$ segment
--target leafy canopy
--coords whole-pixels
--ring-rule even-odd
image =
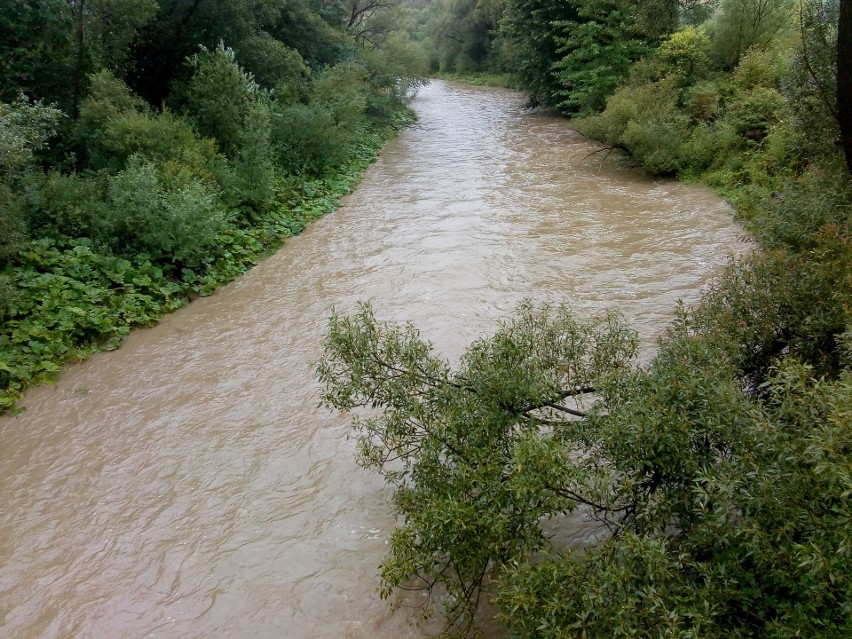
[[[850,629],[850,515],[852,432],[849,413],[852,381],[847,372],[834,380],[814,380],[813,369],[791,357],[775,366],[756,396],[745,390],[732,346],[722,333],[703,332],[683,310],[665,338],[657,358],[644,368],[632,364],[637,338],[616,315],[583,321],[563,306],[537,308],[526,302],[492,337],[474,342],[455,367],[436,357],[414,328],[377,321],[368,304],[352,317],[332,315],[319,370],[326,405],[353,416],[361,464],[380,473],[394,491],[394,507],[399,520],[381,569],[381,595],[387,598],[395,588],[427,590],[421,619],[441,609],[447,625],[443,637],[475,634],[474,615],[486,590],[513,637],[692,637],[847,636]],[[585,548],[559,546],[546,534],[541,522],[578,510],[599,523],[601,540]]]

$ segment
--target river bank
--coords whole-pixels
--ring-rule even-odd
[[[183,268],[170,273],[145,254],[130,259],[110,254],[87,240],[39,240],[30,242],[22,254],[5,293],[15,297],[16,312],[0,324],[0,414],[13,409],[24,392],[34,385],[53,381],[63,366],[86,359],[93,353],[116,348],[132,329],[154,325],[165,315],[233,280],[279,248],[289,238],[299,234],[311,221],[335,209],[343,196],[350,192],[370,163],[374,162],[383,146],[414,119],[413,113],[401,109],[392,125],[364,130],[348,161],[318,178],[294,178],[279,186],[278,207],[251,218],[251,225],[231,223],[216,238],[199,269]]]

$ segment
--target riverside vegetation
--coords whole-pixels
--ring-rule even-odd
[[[316,217],[331,210],[393,133],[412,119],[403,98],[424,79],[421,55],[408,37],[399,3],[362,1],[198,0],[191,2],[143,0],[0,0],[0,243],[0,412],[11,407],[28,386],[52,378],[63,364],[117,345],[132,327],[154,324],[160,317],[239,275]]]
[[[532,639],[636,637],[649,638],[840,638],[852,636],[852,191],[852,17],[848,0],[651,0],[436,0],[420,3],[420,32],[434,71],[450,73],[508,72],[533,105],[548,106],[573,117],[577,128],[651,173],[707,182],[729,197],[757,245],[754,252],[734,262],[694,308],[681,308],[649,365],[635,364],[635,335],[617,315],[581,320],[564,307],[522,305],[495,335],[472,344],[456,367],[435,357],[413,326],[380,322],[367,304],[353,317],[332,316],[319,372],[328,406],[353,415],[361,464],[380,473],[392,488],[398,523],[381,569],[383,597],[399,588],[425,590],[422,617],[443,613],[448,637],[474,634],[481,599],[487,595],[511,637]],[[601,522],[601,540],[584,548],[559,546],[540,525],[577,510]]]
[[[426,588],[424,613],[445,612],[448,635],[475,633],[475,613],[485,593],[514,637],[847,637],[852,635],[852,523],[852,373],[850,202],[852,41],[848,0],[190,0],[0,0],[0,382],[0,408],[9,408],[27,385],[49,378],[66,362],[115,345],[132,326],[144,325],[241,272],[335,202],[406,113],[400,99],[423,78],[422,62],[443,73],[508,72],[534,105],[556,108],[609,149],[623,149],[646,171],[708,182],[730,197],[761,249],[732,265],[696,308],[682,309],[649,365],[634,364],[635,336],[618,316],[579,320],[567,308],[522,306],[493,337],[473,344],[456,368],[434,357],[413,328],[378,322],[367,305],[355,317],[333,317],[319,370],[328,404],[340,410],[379,409],[356,420],[361,462],[388,479],[400,520],[381,570],[383,596],[398,588]],[[601,522],[601,542],[584,549],[554,546],[539,524],[579,509]]]

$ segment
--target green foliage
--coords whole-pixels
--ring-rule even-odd
[[[327,169],[337,166],[349,155],[368,124],[367,109],[371,94],[367,68],[357,63],[344,63],[327,69],[314,80],[303,102],[276,104],[271,124],[271,143],[280,165],[292,172],[316,175]]]
[[[17,177],[34,162],[37,152],[45,148],[48,140],[56,131],[57,125],[62,114],[57,110],[40,103],[30,104],[24,96],[19,96],[15,102],[10,104],[0,103],[0,176],[7,185]]]
[[[580,322],[565,311],[535,311],[526,305],[491,338],[473,344],[455,371],[432,355],[413,327],[377,323],[368,306],[352,317],[332,316],[320,370],[326,404],[353,415],[363,464],[380,472],[394,489],[394,503],[400,522],[382,567],[383,595],[398,587],[447,591],[443,604],[449,634],[467,635],[483,582],[494,577],[494,602],[513,637],[686,637],[845,636],[852,626],[848,604],[852,581],[848,568],[852,522],[848,495],[852,494],[850,408],[852,380],[847,370],[834,380],[816,378],[811,368],[789,355],[769,370],[756,395],[745,391],[733,353],[737,338],[721,323],[706,333],[683,311],[661,344],[660,353],[648,367],[632,368],[628,363],[635,346],[626,327],[610,319],[598,324]],[[581,508],[601,523],[601,540],[588,548],[551,548],[540,521]],[[599,400],[591,409],[565,401],[594,389]]]
[[[506,43],[507,65],[519,87],[527,93],[531,105],[554,105],[557,101],[557,94],[561,87],[552,73],[553,64],[560,59],[558,37],[560,33],[553,26],[558,23],[563,24],[578,19],[578,10],[575,2],[554,2],[550,0],[526,0],[506,3],[505,15],[501,23],[501,33]]]
[[[129,161],[128,168],[109,178],[107,189],[107,215],[100,223],[100,236],[116,250],[126,254],[146,253],[156,260],[172,259],[186,266],[196,266],[214,240],[224,221],[218,194],[214,187],[199,180],[181,166],[166,164],[159,167],[140,158]]]
[[[318,68],[335,64],[350,57],[354,46],[351,35],[345,31],[347,7],[341,2],[324,2],[320,0],[293,0],[280,5],[280,14],[274,24],[267,29],[272,36],[298,51],[310,68]]]
[[[276,113],[272,123],[272,139],[278,162],[290,172],[316,174],[322,171],[325,167],[337,165],[345,155],[347,138],[343,131],[335,127],[332,114],[326,109],[298,103],[282,108]]]
[[[372,115],[383,110],[377,103],[380,101],[391,102],[384,108],[393,108],[393,102],[407,97],[410,93],[426,83],[427,79],[427,65],[423,50],[406,35],[398,34],[388,38],[383,48],[371,48],[362,52],[362,62],[367,70],[369,83],[375,89],[367,95],[368,110]]]
[[[775,89],[780,87],[782,75],[782,69],[774,52],[761,50],[755,48],[748,51],[742,56],[737,66],[734,70],[732,79],[735,86],[744,91],[750,91],[758,88]]]
[[[552,310],[523,305],[517,318],[504,324],[494,338],[472,344],[455,371],[431,354],[431,346],[420,339],[414,327],[378,323],[367,305],[355,317],[332,316],[326,343],[326,356],[317,369],[327,388],[323,399],[330,406],[349,413],[362,405],[383,409],[376,417],[356,418],[361,463],[380,472],[395,489],[394,506],[403,523],[391,536],[389,555],[382,565],[382,596],[414,579],[429,592],[437,585],[447,590],[443,605],[449,628],[468,629],[486,576],[494,565],[504,566],[546,546],[537,522],[544,516],[573,509],[577,504],[557,489],[573,483],[575,472],[562,455],[559,439],[541,432],[542,426],[560,423],[561,404],[584,394],[603,377],[623,368],[636,351],[636,338],[615,316],[580,322],[563,307]],[[423,614],[431,615],[433,602],[425,603]]]
[[[616,1],[612,2],[578,2],[578,17],[574,20],[554,23],[560,30],[556,37],[560,58],[553,63],[552,70],[559,84],[556,95],[563,99],[555,105],[560,112],[573,115],[586,115],[600,111],[605,107],[607,98],[613,93],[619,81],[631,64],[650,50],[650,39],[643,36],[631,21],[630,7]]]
[[[128,87],[111,73],[105,70],[90,76],[90,87],[87,97],[82,101],[74,128],[75,139],[87,151],[89,163],[95,168],[102,168],[110,164],[115,153],[119,151],[118,165],[135,152],[128,150],[121,154],[120,144],[106,139],[108,127],[120,119],[138,115],[145,116],[149,114],[148,106],[144,101],[133,95]]]
[[[687,93],[685,104],[685,109],[687,113],[694,121],[705,122],[713,120],[720,110],[721,104],[721,95],[717,85],[711,82],[700,82],[691,87]]]
[[[572,0],[568,2],[555,2],[551,0],[530,0],[525,2],[507,3],[505,16],[501,24],[501,33],[505,43],[506,67],[512,69],[514,81],[529,94],[531,103],[557,107],[566,114],[588,114],[601,110],[630,65],[654,47],[660,39],[675,28],[677,17],[676,5],[666,0],[643,2],[636,0]]]
[[[52,241],[44,240],[30,245],[22,252],[14,283],[18,298],[12,316],[5,321],[0,332],[0,409],[11,408],[15,398],[27,385],[52,379],[61,364],[101,348],[114,348],[132,326],[152,324],[163,313],[181,306],[185,301],[178,284],[165,278],[162,270],[145,260],[134,262],[94,252],[89,244],[72,242],[67,248],[61,248]]]
[[[159,9],[157,0],[87,0],[86,7],[89,20],[88,33],[89,47],[94,50],[91,53],[98,65],[118,73],[125,72],[132,59],[132,49],[141,30],[153,21]]]
[[[240,143],[239,153],[234,165],[234,173],[236,181],[236,191],[239,195],[240,203],[250,211],[263,211],[273,206],[276,193],[276,172],[273,154],[271,122],[272,114],[270,103],[265,100],[256,100],[248,106],[245,116],[245,126]]]
[[[13,104],[0,103],[0,271],[4,268],[17,249],[17,245],[22,241],[24,201],[23,194],[29,181],[29,177],[36,169],[37,154],[46,147],[48,140],[55,132],[61,116],[61,112],[40,103],[30,104],[22,95]]]
[[[5,322],[14,312],[17,302],[17,292],[13,286],[8,275],[4,274],[0,274],[0,322]]]
[[[36,99],[60,104],[64,109],[71,105],[71,85],[69,81],[74,67],[74,53],[72,35],[72,16],[66,0],[0,0],[0,32],[3,36],[0,46],[0,101],[12,102],[21,92]]]
[[[104,185],[103,180],[85,178],[76,173],[66,174],[54,171],[32,177],[26,196],[26,219],[30,235],[57,239],[64,236],[77,238],[91,237],[97,234],[96,230],[104,214]]]
[[[723,0],[720,13],[712,25],[713,37],[713,56],[719,64],[728,69],[732,69],[738,65],[742,56],[752,48],[767,49],[782,32],[790,27],[794,4],[793,0]]]
[[[497,70],[501,67],[500,50],[500,42],[497,31],[500,20],[504,12],[505,3],[500,0],[440,0],[429,5],[424,31],[426,44],[432,58],[432,70],[447,73],[466,73]]]
[[[611,636],[652,637],[765,637],[786,636],[843,637],[850,631],[849,590],[850,490],[849,459],[852,452],[849,424],[850,379],[848,374],[835,382],[813,379],[810,369],[790,359],[775,371],[765,387],[768,399],[758,404],[743,397],[734,384],[725,389],[722,376],[709,386],[691,388],[691,379],[675,379],[661,407],[670,417],[672,395],[695,399],[705,412],[693,412],[689,404],[675,404],[675,415],[686,416],[699,439],[674,456],[675,460],[695,458],[692,450],[710,449],[711,454],[672,502],[684,508],[676,526],[656,535],[636,533],[632,526],[584,553],[570,551],[539,563],[523,566],[507,580],[498,597],[509,627],[520,637]],[[625,417],[632,421],[631,431],[645,428],[647,402],[644,397],[628,393],[639,405],[624,404]],[[629,454],[644,460],[648,450],[631,444]],[[672,496],[654,491],[654,505],[669,502]],[[666,487],[672,479],[661,475],[658,486]],[[724,437],[703,439],[706,432]],[[733,407],[726,398],[740,398]],[[682,345],[674,349],[687,358]],[[719,426],[736,427],[727,433]],[[654,368],[649,381],[655,387]],[[735,410],[736,419],[725,411]]]
[[[235,52],[220,43],[214,52],[204,48],[189,59],[193,74],[185,90],[184,108],[201,135],[215,139],[223,153],[230,159],[234,159],[239,151],[241,138],[245,130],[244,115],[252,103],[259,97],[260,89],[252,76],[248,74],[237,64]]]
[[[628,149],[635,160],[645,169],[656,174],[671,174],[683,169],[687,164],[682,148],[689,133],[689,118],[677,109],[678,91],[673,81],[665,80],[659,82],[635,87],[629,86],[618,90],[610,99],[604,112],[577,122],[576,127],[585,134]]]
[[[805,132],[798,144],[808,156],[817,156],[825,154],[826,143],[832,144],[839,134],[837,103],[838,20],[839,6],[838,1],[807,0],[802,3],[800,14],[799,31],[801,39],[796,48],[792,61],[790,72],[782,84],[782,90],[788,100],[795,119],[796,128]]]
[[[325,70],[316,78],[312,85],[310,96],[310,100],[313,104],[322,106],[328,110],[335,125],[356,129],[361,123],[367,104],[368,87],[367,82],[367,71],[362,64],[354,63],[341,63]]]
[[[254,35],[237,49],[238,58],[249,74],[262,86],[268,89],[273,89],[280,84],[303,80],[310,73],[308,68],[298,51],[289,47],[266,32],[261,32]]]
[[[227,224],[220,229],[192,268],[177,269],[171,258],[157,265],[148,254],[114,255],[88,240],[46,239],[24,243],[16,254],[16,268],[8,277],[0,274],[0,410],[13,408],[15,400],[31,385],[52,380],[61,365],[87,356],[94,351],[116,347],[132,327],[149,325],[195,296],[205,295],[252,267],[260,257],[303,229],[308,222],[332,210],[341,196],[347,193],[395,129],[384,129],[364,136],[346,164],[317,180],[295,180],[288,185],[285,205],[260,214],[249,229]],[[151,163],[133,160],[130,170],[111,178],[112,196],[128,200],[128,209],[145,225],[143,238],[138,238],[122,214],[126,209],[113,208],[102,211],[106,227],[114,226],[132,242],[148,241],[155,245],[172,242],[171,232],[188,230],[180,216],[209,202],[210,185],[200,188],[191,176],[183,175],[184,187],[170,191],[171,180],[165,185]],[[45,180],[56,182],[43,190],[57,200],[50,210],[92,203],[87,197],[75,192],[92,186],[78,177],[49,174]],[[183,251],[199,244],[194,237]],[[104,241],[117,236],[104,232]],[[154,199],[153,207],[146,204],[146,199]],[[120,192],[126,184],[129,193]],[[400,126],[409,121],[401,117]]]
[[[727,111],[728,120],[739,134],[747,138],[758,141],[764,139],[769,128],[780,121],[787,112],[785,99],[777,90],[761,87],[757,87],[748,92],[738,95],[730,101]]]
[[[132,157],[138,157],[156,163],[176,162],[203,179],[216,179],[226,170],[224,161],[213,140],[200,138],[193,130],[187,121],[165,110],[157,114],[129,112],[109,122],[100,140],[106,151],[104,165],[94,164],[93,168],[104,168],[111,172],[124,168]]]
[[[709,69],[710,60],[709,55],[711,41],[708,35],[702,31],[693,27],[689,27],[671,34],[658,48],[658,53],[660,60],[683,76],[685,80],[691,83],[697,78],[703,77]]]

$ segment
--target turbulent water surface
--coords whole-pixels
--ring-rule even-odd
[[[518,93],[434,82],[413,101],[421,121],[390,144],[345,204],[241,279],[165,319],[157,328],[135,332],[118,351],[100,355],[63,373],[58,383],[29,393],[24,414],[0,419],[0,637],[361,638],[423,637],[427,630],[409,628],[404,610],[392,615],[376,593],[376,574],[392,524],[387,495],[377,479],[356,467],[346,421],[319,408],[314,370],[329,309],[351,310],[358,300],[372,300],[380,317],[414,321],[442,355],[455,358],[469,341],[487,332],[524,297],[566,301],[584,312],[620,307],[644,336],[646,357],[680,299],[694,300],[702,286],[724,265],[740,233],[725,204],[704,188],[651,179],[591,152],[596,148],[556,117],[527,112]]]

